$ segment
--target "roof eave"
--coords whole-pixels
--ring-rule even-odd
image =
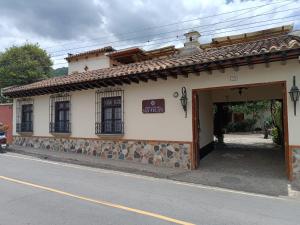
[[[269,52],[264,54],[252,55],[227,59],[223,59],[202,63],[196,63],[167,68],[158,70],[140,73],[136,73],[114,77],[67,84],[45,87],[28,90],[19,90],[13,91],[5,90],[3,94],[8,97],[14,98],[30,96],[49,94],[60,92],[68,92],[72,91],[104,87],[143,82],[150,80],[164,79],[165,80],[169,77],[178,78],[176,77],[182,75],[186,77],[191,73],[198,74],[202,72],[210,73],[214,70],[218,70],[224,72],[226,68],[232,68],[236,69],[242,66],[246,66],[253,67],[254,64],[260,64],[265,63],[267,66],[270,62],[290,60],[298,58],[300,54],[300,48],[295,49],[288,49],[284,51]]]

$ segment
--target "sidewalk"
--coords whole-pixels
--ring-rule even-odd
[[[152,165],[118,160],[107,159],[105,160],[97,157],[84,155],[80,154],[60,152],[11,145],[8,151],[40,158],[52,161],[56,161],[69,163],[93,167],[113,170],[132,173],[154,177],[160,178],[164,178],[179,181],[198,184],[235,190],[274,196],[281,196],[300,197],[299,192],[291,190],[291,185],[286,179],[270,178],[263,177],[245,176],[237,174],[231,174],[223,172],[208,170],[204,168],[192,171],[176,168],[169,168],[157,167]]]
[[[37,157],[42,159],[46,159],[51,161],[55,161],[75,164],[93,167],[98,168],[114,170],[125,172],[134,173],[149,176],[160,178],[169,178],[173,176],[188,172],[187,170],[175,168],[167,168],[157,167],[152,165],[126,161],[109,159],[102,159],[98,157],[87,155],[72,153],[45,150],[43,149],[37,149],[28,147],[24,147],[13,145],[11,145],[8,150],[8,151],[26,155]]]

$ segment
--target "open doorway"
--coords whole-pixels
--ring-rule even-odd
[[[283,127],[283,105],[281,99],[273,99],[271,100],[262,100],[238,102],[222,102],[214,103],[214,133],[215,141],[220,147],[233,149],[237,148],[242,149],[246,148],[261,149],[279,148],[283,149],[284,132]],[[242,90],[239,90],[239,95],[243,95]]]
[[[212,88],[195,90],[193,91],[194,117],[193,124],[194,132],[194,154],[193,156],[194,168],[204,169],[208,169],[242,175],[272,177],[286,177],[285,172],[290,175],[287,133],[286,100],[285,82],[276,82],[274,83]]]

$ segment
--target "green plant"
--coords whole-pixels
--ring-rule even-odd
[[[282,145],[282,139],[280,130],[278,128],[274,127],[271,132],[273,142],[279,145]]]
[[[260,116],[259,116],[261,112],[263,112],[269,109],[270,105],[270,101],[265,100],[265,101],[247,102],[233,105],[230,107],[232,112],[238,112],[243,113],[247,115],[252,115],[252,119],[259,119]]]
[[[279,145],[282,145],[283,143],[283,135],[282,116],[282,106],[281,102],[277,101],[272,101],[271,106],[271,112],[273,128],[271,133],[272,135],[273,142]]]
[[[226,128],[228,132],[249,132],[254,130],[254,126],[256,123],[256,119],[248,119],[238,122],[232,122],[228,124]]]

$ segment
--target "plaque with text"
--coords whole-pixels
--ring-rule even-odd
[[[142,103],[142,109],[143,113],[164,113],[165,111],[165,100],[163,99],[151,99],[149,100],[143,100]]]

